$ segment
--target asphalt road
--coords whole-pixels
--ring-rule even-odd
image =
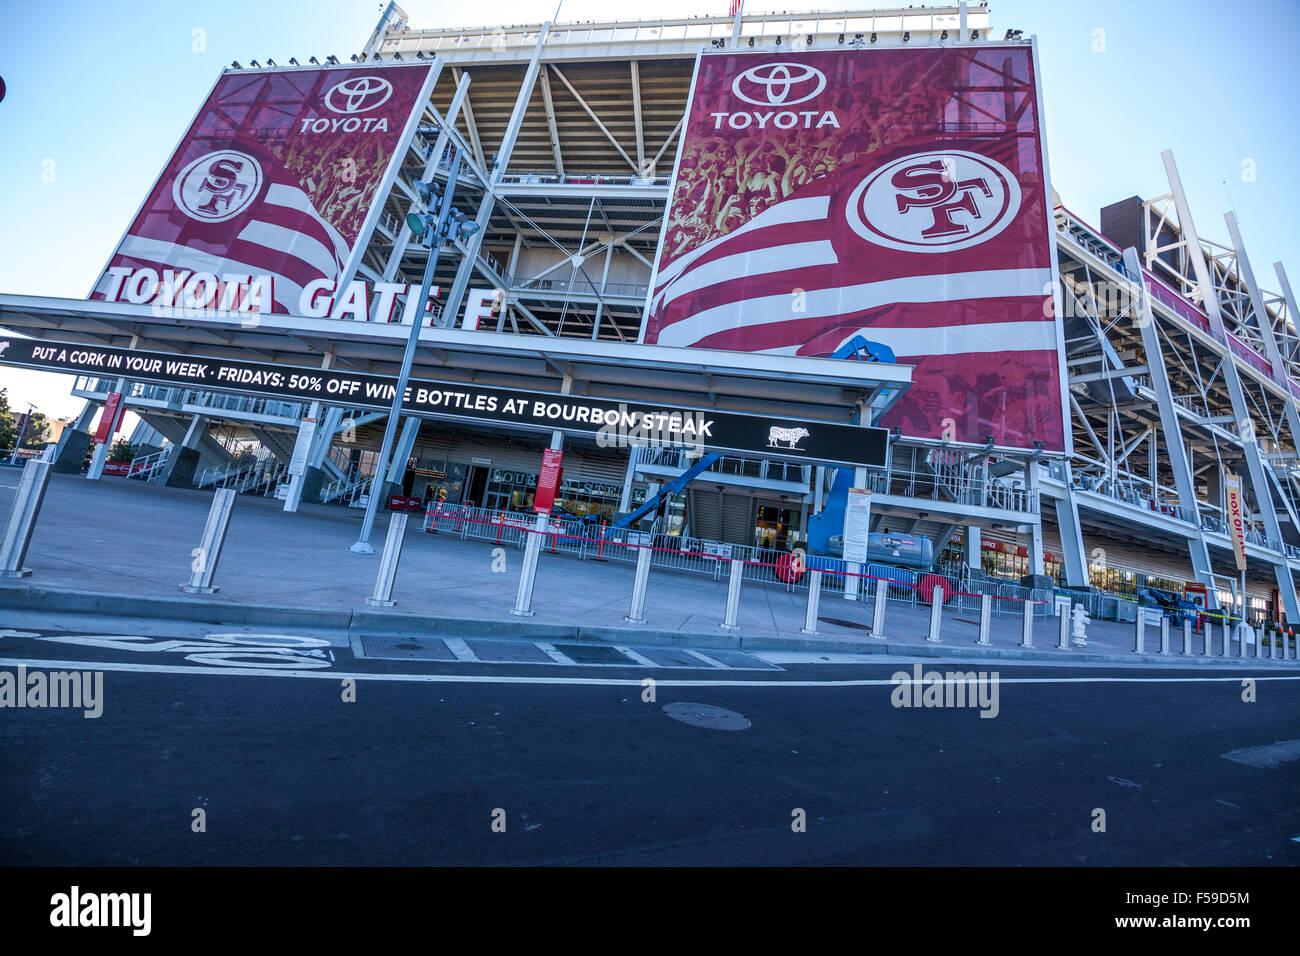
[[[0,622],[0,672],[60,670],[66,660],[103,670],[102,715],[92,720],[76,709],[0,708],[0,865],[646,864],[1293,865],[1300,863],[1300,679],[1261,670],[1252,703],[1244,703],[1241,671],[999,665],[997,716],[983,719],[978,708],[895,708],[890,677],[911,661],[833,663],[796,655],[688,661],[574,664],[582,649],[506,646],[490,664],[452,643],[452,660],[357,658],[349,647],[243,637],[253,645],[152,634],[132,643],[45,628],[5,632]],[[746,729],[716,729],[674,720],[665,705],[708,704],[745,717]],[[973,664],[928,661],[924,669],[968,670]],[[1227,752],[1292,742],[1230,761]],[[656,679],[654,702],[643,701],[645,677]],[[204,810],[206,832],[193,832],[194,810]],[[349,674],[356,681],[355,702],[343,700]],[[1106,832],[1094,832],[1097,808],[1105,811]],[[805,811],[806,831],[793,830],[796,810]]]

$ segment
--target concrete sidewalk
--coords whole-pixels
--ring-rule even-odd
[[[393,594],[397,607],[379,610],[364,604],[373,587],[380,559],[348,552],[360,530],[361,510],[305,504],[297,514],[285,514],[275,499],[239,497],[215,578],[218,594],[193,597],[182,592],[213,494],[157,487],[117,477],[94,481],[56,474],[51,480],[25,565],[35,571],[29,578],[0,580],[0,607],[197,621],[466,635],[492,635],[763,649],[816,649],[920,655],[1122,662],[1225,663],[1217,630],[1211,659],[1202,657],[1200,635],[1194,637],[1192,657],[1181,657],[1181,633],[1171,634],[1171,654],[1159,656],[1159,630],[1147,629],[1147,655],[1134,654],[1132,626],[1098,621],[1090,627],[1088,648],[1057,650],[1056,619],[1037,620],[1031,650],[1020,649],[1020,613],[994,617],[990,648],[977,647],[978,614],[944,611],[941,643],[927,642],[929,610],[891,601],[883,640],[870,637],[871,604],[823,593],[817,637],[803,635],[806,592],[747,583],[742,593],[738,633],[721,628],[728,582],[652,567],[644,625],[625,624],[635,569],[628,563],[581,561],[569,555],[543,553],[538,568],[531,619],[511,615],[524,553],[506,545],[503,572],[492,543],[421,532],[419,516],[412,515]],[[20,472],[0,472],[0,515],[7,516]],[[381,549],[388,521],[382,513],[371,542]]]

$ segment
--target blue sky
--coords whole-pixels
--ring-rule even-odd
[[[37,4],[7,0],[0,15],[0,73],[7,86],[0,119],[0,292],[83,298],[221,68],[236,60],[336,55],[344,61],[365,43],[384,5],[372,0],[233,0],[188,3],[160,0],[50,0]],[[1101,205],[1136,194],[1147,198],[1168,191],[1159,152],[1173,148],[1202,237],[1227,243],[1223,214],[1235,206],[1258,279],[1275,289],[1272,262],[1282,260],[1300,284],[1300,234],[1290,221],[1300,210],[1300,137],[1296,124],[1296,42],[1300,35],[1300,3],[1290,0],[1241,0],[1229,5],[1201,0],[1094,0],[1088,4],[1036,0],[990,0],[996,36],[1012,27],[1039,36],[1051,175],[1065,205],[1096,226]],[[553,16],[555,0],[481,0],[473,4],[409,0],[402,3],[415,27],[491,25],[536,22]],[[14,401],[31,401],[56,418],[78,411],[64,377],[2,369],[0,379]],[[645,5],[563,0],[560,21],[649,16]],[[726,12],[727,1],[673,2],[653,6],[663,16]],[[788,0],[771,4],[747,3],[746,9],[844,9],[845,4],[804,6]],[[1242,177],[1248,161],[1254,178]]]

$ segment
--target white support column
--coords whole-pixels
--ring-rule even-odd
[[[845,568],[847,573],[844,582],[843,597],[848,600],[858,601],[863,579],[858,576],[866,573],[866,567],[853,563],[846,563]],[[861,488],[865,487],[867,479],[866,467],[856,467],[854,471],[854,488]],[[848,511],[846,502],[846,516]]]
[[[1030,459],[1026,464],[1024,469],[1026,489],[1031,499],[1039,502],[1040,513],[1035,521],[1030,523],[1030,571],[1035,577],[1045,575],[1043,535],[1041,521],[1041,499],[1039,479],[1039,465],[1036,459]],[[987,469],[987,455],[983,464]]]
[[[1083,541],[1077,504],[1073,492],[1073,478],[1069,460],[1059,463],[1065,495],[1056,501],[1055,507],[1067,582],[1072,587],[1091,587],[1086,548]]]
[[[1145,292],[1145,280],[1141,280],[1137,319],[1160,418],[1160,433],[1164,440],[1167,461],[1173,475],[1181,507],[1194,516],[1195,529],[1189,540],[1189,554],[1196,579],[1207,587],[1209,609],[1219,609],[1211,561],[1203,534],[1190,463],[1187,458],[1180,423],[1172,397],[1172,392],[1164,359],[1164,353],[1151,303]],[[1142,276],[1137,250],[1130,246],[1123,254],[1124,269],[1131,277]]]
[[[982,571],[981,528],[977,525],[967,525],[964,530],[964,557],[967,568],[971,571]]]
[[[632,445],[628,447],[628,463],[619,503],[619,512],[625,514],[631,510],[630,506],[637,465],[640,459],[641,450],[640,446]]]
[[[196,413],[191,419],[180,447],[186,449],[196,449],[200,440],[205,433],[209,424],[209,418]]]
[[[1204,250],[1199,240],[1171,151],[1165,150],[1162,155],[1170,183],[1182,236],[1187,245],[1188,258],[1194,267],[1204,306],[1209,317],[1213,334],[1227,349],[1221,366],[1231,402],[1235,421],[1239,423],[1249,420],[1249,410],[1233,353],[1230,347]],[[1247,479],[1254,492],[1258,509],[1268,538],[1281,546],[1281,531],[1257,442],[1252,440],[1241,441],[1247,465]],[[1291,572],[1284,555],[1280,554],[1272,562],[1279,591],[1289,620],[1300,620],[1300,601]]]
[[[420,419],[415,416],[407,416],[404,421],[402,429],[392,458],[387,476],[387,483],[401,483],[417,436],[420,423]]]
[[[596,309],[594,315],[591,339],[594,341],[598,340],[600,326],[604,303],[604,297],[609,275],[612,254],[614,246],[611,244],[606,246],[604,262]]]
[[[309,406],[304,422],[300,423],[295,445],[295,457],[297,457],[297,442],[311,442],[316,439],[323,403],[314,400]],[[289,488],[282,511],[296,513],[302,498],[306,467],[302,473],[290,476]],[[320,366],[324,371],[332,368],[335,356],[334,350],[330,350],[323,355]],[[304,430],[305,420],[311,420],[311,424]],[[305,453],[310,464],[310,447]],[[327,436],[326,441],[330,440],[333,436]]]
[[[117,422],[125,415],[125,393],[129,385],[127,378],[118,378],[115,390],[123,396],[120,404],[114,413],[117,420],[112,423],[106,440],[95,447],[90,465],[86,477],[91,480],[99,480],[102,476],[103,471],[117,428]],[[107,405],[104,412],[107,413]]]

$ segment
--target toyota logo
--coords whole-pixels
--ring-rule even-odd
[[[733,82],[733,91],[737,97],[751,104],[762,106],[789,106],[805,102],[815,97],[825,89],[827,82],[825,75],[820,71],[804,64],[787,62],[776,62],[754,67],[737,76]],[[763,98],[756,98],[750,93],[755,93]]]
[[[382,105],[391,97],[393,90],[391,83],[379,76],[360,76],[343,80],[328,90],[324,98],[324,103],[327,108],[336,113],[351,114],[370,111]]]

